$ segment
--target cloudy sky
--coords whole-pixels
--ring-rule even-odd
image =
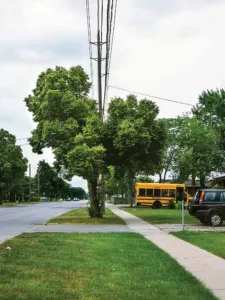
[[[117,17],[111,66],[110,85],[132,90],[143,93],[190,103],[194,105],[197,101],[199,94],[204,90],[224,87],[225,51],[225,0],[118,0]],[[27,111],[23,100],[34,87],[38,74],[45,69],[57,65],[68,67],[75,65],[82,65],[89,74],[89,60],[86,19],[85,0],[1,0],[0,5],[0,38],[1,42],[0,53],[0,127],[5,129],[16,135],[19,144],[23,145],[24,155],[29,159],[34,174],[39,159],[44,159],[50,163],[54,160],[50,150],[46,150],[42,156],[34,154],[24,138],[29,137],[31,130],[35,127],[31,114]],[[190,109],[188,106],[157,100],[160,110],[160,117],[175,117]],[[95,35],[95,0],[90,0],[91,4],[92,35]],[[125,96],[127,92],[109,88],[109,98],[115,96]],[[73,177],[72,185],[86,187],[86,183],[81,178]]]

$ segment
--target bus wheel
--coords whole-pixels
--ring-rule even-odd
[[[152,206],[153,209],[160,209],[161,207],[162,206],[160,201],[155,201]]]
[[[140,206],[141,204],[140,203],[136,203],[136,206]]]

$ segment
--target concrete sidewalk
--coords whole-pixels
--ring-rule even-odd
[[[160,248],[166,252],[172,257],[188,271],[194,275],[198,279],[203,282],[205,286],[209,288],[219,299],[225,299],[225,260],[214,255],[191,244],[175,237],[144,221],[139,218],[132,215],[124,211],[113,205],[108,205],[107,207],[124,220],[132,231],[142,234],[145,238],[151,241],[155,244]]]

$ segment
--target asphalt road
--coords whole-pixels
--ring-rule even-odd
[[[0,208],[0,243],[8,239],[25,231],[31,231],[38,227],[42,225],[48,220],[52,218],[65,213],[71,210],[71,209],[75,209],[84,206],[87,201],[80,201],[63,202],[47,203],[40,203],[31,205],[21,206],[8,207]]]

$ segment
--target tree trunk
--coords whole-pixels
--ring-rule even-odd
[[[4,204],[3,203],[3,199],[4,191],[2,190],[0,190],[0,205]]]
[[[204,188],[205,186],[205,175],[204,174],[200,174],[200,182],[201,188]]]
[[[163,179],[163,183],[165,183],[166,179],[167,171],[169,170],[165,169]]]
[[[90,200],[91,204],[90,203],[89,213],[91,218],[102,218],[103,216],[101,212],[101,208],[100,203],[98,196],[97,189],[97,177],[96,179],[88,180],[88,188],[90,196]]]
[[[134,177],[131,175],[129,175],[128,179],[129,193],[129,197],[130,205],[132,208],[133,204],[133,183]]]
[[[195,186],[196,185],[195,178],[196,180],[196,175],[194,174],[192,174],[192,185]]]
[[[159,183],[163,182],[162,181],[162,173],[159,173]]]

